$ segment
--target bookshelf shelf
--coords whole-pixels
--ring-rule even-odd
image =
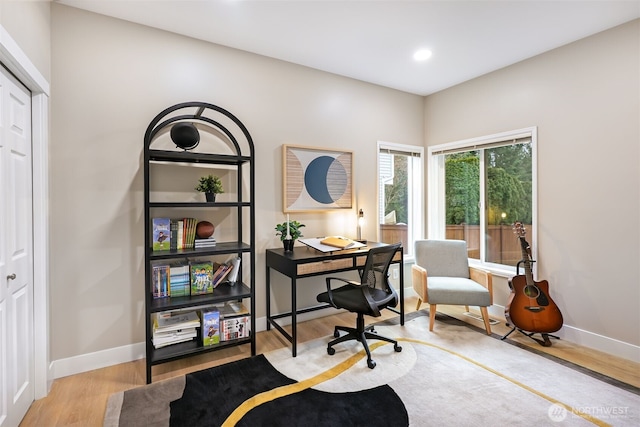
[[[152,383],[152,366],[204,353],[239,345],[251,345],[251,355],[256,354],[255,327],[255,178],[254,148],[252,138],[244,125],[232,114],[218,106],[200,102],[188,102],[169,107],[156,116],[148,126],[144,139],[144,200],[145,222],[145,284],[146,362],[146,383]],[[157,348],[153,344],[153,317],[161,312],[198,309],[230,301],[238,301],[248,305],[251,337],[226,341],[210,346],[203,346],[200,328],[196,339]],[[222,282],[210,294],[153,298],[152,289],[154,266],[179,262],[185,264],[191,261],[214,260],[221,256],[234,256],[242,259],[236,283]],[[153,233],[151,225],[153,217],[167,217],[167,212],[172,212],[172,217],[181,218],[188,212],[197,212],[205,220],[208,213],[228,209],[230,217],[235,215],[235,237],[230,241],[218,241],[214,247],[164,250],[152,250]],[[151,190],[158,191],[158,183],[167,182],[166,174],[191,173],[194,166],[204,173],[222,171],[235,177],[237,185],[235,200],[220,202],[186,202],[177,200],[151,201]],[[214,135],[222,144],[199,147],[166,149],[171,127],[176,123],[190,122],[196,125],[198,131]],[[218,153],[220,147],[226,153]],[[163,167],[166,176],[162,179]]]

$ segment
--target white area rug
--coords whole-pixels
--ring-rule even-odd
[[[360,354],[357,363],[336,376],[312,387],[318,390],[336,392],[361,390],[388,383],[402,399],[409,415],[410,425],[458,426],[467,425],[493,426],[504,425],[518,426],[547,425],[580,426],[595,425],[640,426],[640,399],[637,388],[628,391],[526,350],[509,344],[463,326],[439,323],[434,332],[428,332],[428,318],[423,316],[406,322],[404,326],[380,326],[375,329],[382,335],[400,339],[403,352],[396,353],[391,344],[379,345],[371,354],[377,365],[375,369],[368,369],[361,345],[355,341],[335,345],[336,355],[328,356],[325,345],[332,337],[298,345],[298,357],[292,358],[288,348],[266,354],[268,360],[284,375],[302,381],[328,371],[355,355]]]

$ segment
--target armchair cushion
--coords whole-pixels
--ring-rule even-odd
[[[428,303],[433,304],[462,305],[473,306],[487,306],[491,305],[491,297],[489,291],[484,287],[478,283],[466,278],[458,277],[428,277]]]

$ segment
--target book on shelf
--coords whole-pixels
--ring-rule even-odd
[[[183,218],[184,227],[183,236],[184,234],[183,249],[193,249],[194,247],[195,233],[196,227],[198,220],[195,218]]]
[[[238,279],[240,268],[241,262],[241,258],[236,256],[228,260],[227,263],[230,263],[232,266],[232,268],[228,275],[227,279],[232,285],[236,283]]]
[[[152,290],[151,290],[153,298],[164,298],[170,296],[170,267],[167,265],[154,265],[152,267],[151,284]]]
[[[170,220],[170,233],[172,241],[171,245],[166,249],[193,249],[196,236],[195,232],[198,220],[195,218],[182,218],[178,219],[174,219]]]
[[[196,248],[215,247],[216,245],[216,239],[211,237],[212,238],[199,239],[201,238],[196,238],[194,242],[194,247]]]
[[[213,288],[216,288],[219,284],[223,283],[224,280],[228,274],[229,274],[233,267],[230,263],[214,263],[213,267],[214,271],[212,282],[213,282]]]
[[[187,329],[158,333],[154,332],[152,339],[153,344],[155,348],[160,348],[165,346],[174,344],[182,342],[190,341],[197,337],[197,328],[189,328]]]
[[[227,301],[227,302],[215,304],[211,306],[219,311],[221,318],[229,318],[238,316],[249,315],[249,311],[243,303],[239,301]]]
[[[176,263],[170,265],[170,271],[169,288],[170,296],[174,297],[185,296],[190,296],[190,276],[189,265],[185,263]]]
[[[220,327],[221,341],[226,341],[243,338],[246,338],[250,336],[250,318],[247,314],[246,316],[239,316],[228,318],[224,318],[220,320]]]
[[[210,261],[197,261],[190,264],[191,294],[192,295],[196,295],[212,293],[214,288],[213,283],[213,263]]]
[[[177,224],[177,244],[176,248],[179,249],[183,249],[184,235],[184,221],[181,219],[177,219],[179,220],[175,220]]]
[[[201,311],[202,327],[202,340],[203,346],[208,346],[220,343],[220,314],[218,310],[214,308],[210,309],[204,309]]]
[[[197,312],[193,310],[189,311],[169,312],[163,312],[155,313],[153,321],[153,329],[154,333],[160,333],[172,331],[183,330],[191,328],[195,328],[200,326],[200,319]]]
[[[171,241],[170,218],[152,218],[152,249],[155,251],[170,250]]]
[[[172,219],[171,221],[170,219],[170,250],[174,250],[178,249],[178,225],[177,221]]]

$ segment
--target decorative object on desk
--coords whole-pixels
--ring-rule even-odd
[[[363,209],[359,209],[358,217],[357,222],[357,241],[361,243],[366,243],[366,239],[362,239],[362,228],[364,225],[364,214]]]
[[[321,238],[310,238],[300,239],[300,242],[314,249],[324,253],[331,252],[339,251],[345,249],[355,249],[364,247],[368,245],[362,243],[354,241],[350,244],[348,248],[342,248],[337,246],[333,246],[322,243],[322,241],[327,238],[319,237]]]
[[[186,150],[190,150],[196,147],[199,143],[200,139],[200,135],[198,130],[194,124],[189,122],[178,122],[171,127],[170,136],[173,142],[180,148]]]
[[[286,239],[282,241],[283,243],[283,247],[285,252],[289,252],[293,251],[295,241],[292,239]]]
[[[222,183],[219,177],[211,175],[201,177],[198,184],[194,189],[205,194],[207,202],[214,202],[217,194],[225,193],[222,184]]]
[[[321,244],[334,247],[341,249],[346,249],[350,248],[354,246],[356,242],[350,239],[344,237],[338,236],[330,236],[326,237],[320,241]]]
[[[341,209],[351,209],[353,205],[353,182],[352,178],[353,162],[353,152],[347,151],[287,145],[283,145],[283,199],[285,212],[327,211]]]
[[[196,230],[196,236],[200,239],[207,239],[211,237],[213,235],[215,228],[213,224],[207,221],[201,221],[197,223]]]
[[[293,244],[298,238],[303,237],[303,235],[300,229],[306,226],[296,220],[290,221],[288,214],[285,222],[276,225],[275,230],[277,231],[276,235],[281,237],[279,238],[283,243],[285,251],[289,251],[293,250]]]

